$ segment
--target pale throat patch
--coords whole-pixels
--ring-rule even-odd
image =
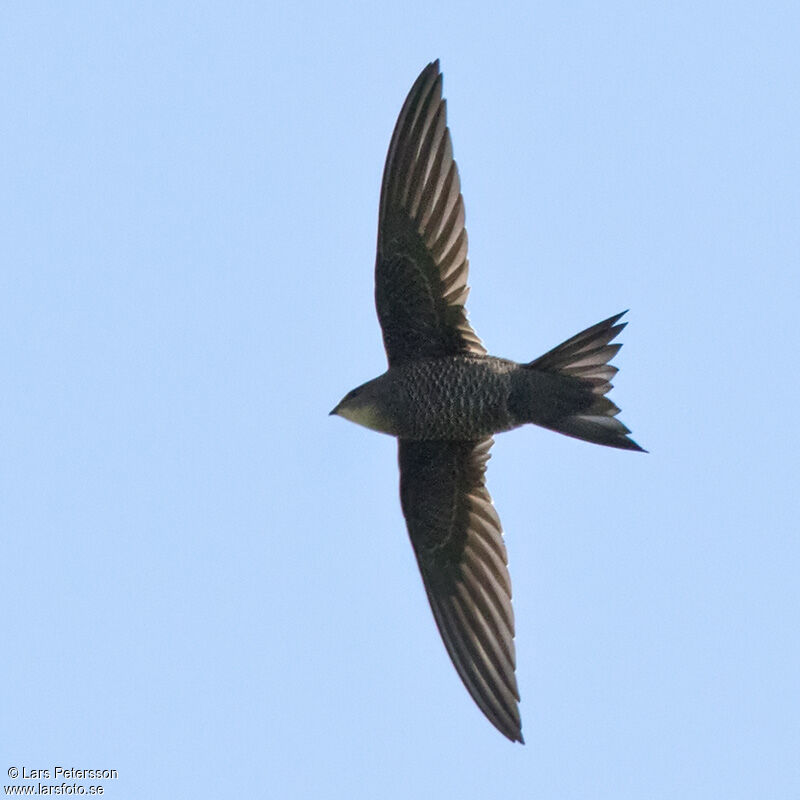
[[[383,415],[373,406],[361,406],[357,407],[343,407],[336,412],[341,416],[353,422],[369,429],[388,434],[393,434],[392,427],[387,417]]]

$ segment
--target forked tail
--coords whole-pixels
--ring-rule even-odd
[[[525,366],[531,376],[535,395],[548,398],[546,402],[532,401],[528,410],[528,421],[573,437],[616,448],[643,451],[641,447],[629,437],[630,430],[615,417],[621,410],[604,395],[612,388],[611,380],[618,370],[608,363],[623,345],[609,343],[620,333],[627,323],[617,323],[626,312],[622,312],[579,333]]]

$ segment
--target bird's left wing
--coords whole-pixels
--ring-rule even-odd
[[[467,234],[464,225],[464,209],[457,166],[453,158],[451,140],[446,121],[446,103],[442,96],[442,78],[437,60],[424,69],[411,89],[398,118],[387,155],[381,191],[375,282],[376,306],[390,366],[406,360],[468,353],[485,354],[485,350],[469,323],[464,305],[468,294]]]
[[[523,741],[518,703],[519,696],[515,674],[514,621],[511,603],[511,589],[501,525],[484,482],[485,467],[493,439],[472,442],[399,440],[400,491],[402,508],[434,617],[450,657],[468,691],[490,722],[512,741]]]

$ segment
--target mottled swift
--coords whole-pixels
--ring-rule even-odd
[[[468,692],[492,724],[511,740],[523,742],[515,668],[514,627],[510,581],[501,524],[483,479],[494,434],[532,423],[586,441],[629,450],[641,450],[616,416],[620,409],[606,397],[617,369],[608,363],[622,345],[610,344],[624,327],[620,313],[587,329],[527,364],[489,356],[467,320],[467,238],[458,170],[453,157],[438,60],[422,70],[403,105],[390,142],[381,188],[375,280],[376,307],[388,360],[388,371],[348,393],[331,413],[398,438],[401,506],[434,618],[451,659]]]

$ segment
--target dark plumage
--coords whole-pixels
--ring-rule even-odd
[[[389,364],[388,372],[348,393],[331,413],[398,437],[401,505],[433,614],[449,654],[465,686],[488,719],[510,740],[523,742],[515,670],[514,629],[510,582],[501,525],[483,480],[493,435],[530,422],[584,440],[623,449],[641,450],[615,415],[620,411],[606,396],[616,369],[608,363],[621,346],[611,342],[624,327],[620,314],[587,329],[527,365],[489,356],[467,320],[467,239],[458,171],[453,158],[438,60],[424,68],[403,105],[389,146],[381,192],[375,280],[376,305]]]

